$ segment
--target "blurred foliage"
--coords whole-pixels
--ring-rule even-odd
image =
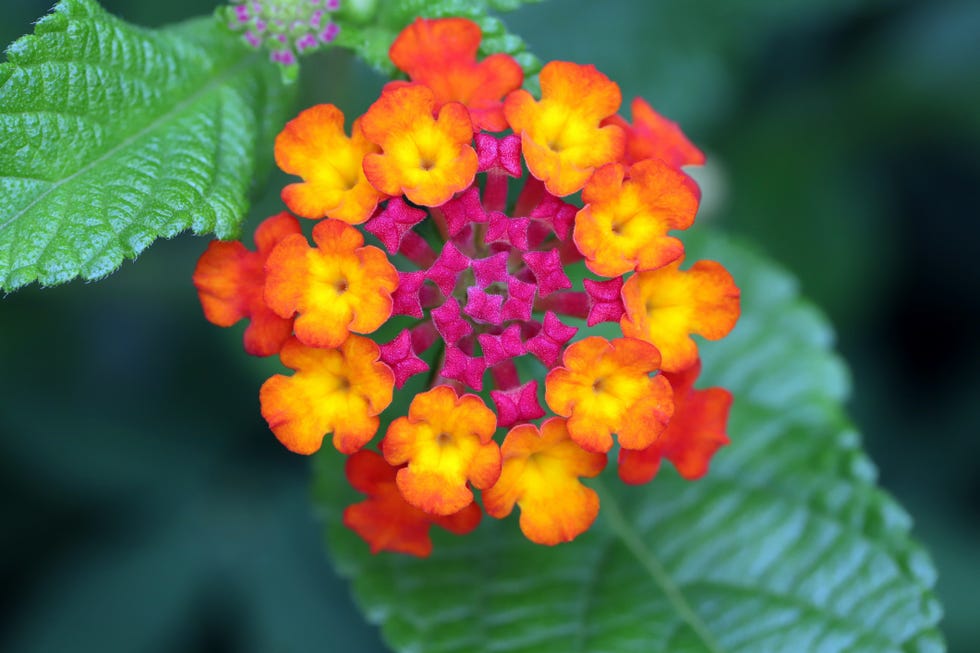
[[[939,568],[939,593],[947,611],[944,628],[953,653],[971,653],[980,639],[974,592],[979,545],[980,459],[978,388],[980,353],[974,326],[980,318],[976,190],[980,185],[980,5],[969,0],[667,0],[603,2],[553,0],[505,15],[505,23],[541,60],[560,58],[593,63],[620,83],[627,98],[640,94],[683,127],[710,157],[700,175],[705,197],[700,219],[752,239],[800,277],[804,293],[829,312],[854,373],[853,412],[888,487],[916,519],[914,534],[929,547]],[[268,432],[258,413],[257,388],[276,365],[243,357],[239,329],[219,330],[203,321],[189,278],[204,241],[186,237],[159,244],[105,282],[20,291],[0,302],[0,485],[5,489],[0,649],[12,651],[307,651],[337,643],[352,651],[382,650],[374,628],[366,626],[320,551],[318,525],[308,508],[308,462],[287,453]],[[335,52],[318,56],[305,67],[303,104],[332,100],[350,113],[364,110],[383,81],[351,57]],[[104,5],[131,23],[157,25],[212,11],[213,5],[177,0],[163,4],[116,0]],[[50,7],[50,0],[6,2],[0,42],[9,43]],[[278,210],[278,176],[249,223]]]

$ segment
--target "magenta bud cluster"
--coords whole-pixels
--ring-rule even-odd
[[[585,280],[584,290],[575,290],[565,270],[575,255],[571,238],[576,208],[548,192],[540,181],[532,177],[523,182],[514,217],[505,214],[510,180],[522,179],[520,135],[497,137],[482,132],[474,138],[482,184],[477,182],[428,212],[394,196],[363,225],[393,255],[397,254],[411,261],[418,269],[398,272],[400,282],[392,294],[393,315],[409,316],[423,321],[381,346],[381,360],[393,370],[396,386],[400,388],[412,377],[423,372],[437,373],[437,383],[453,386],[461,392],[484,390],[484,372],[491,370],[491,397],[497,408],[499,425],[505,427],[539,418],[545,414],[539,401],[537,380],[521,381],[515,359],[537,359],[547,370],[558,364],[565,348],[579,330],[558,316],[585,319],[589,325],[618,320],[623,314],[621,277],[605,281]],[[415,227],[430,215],[445,242],[438,253]],[[442,346],[437,372],[431,370],[420,354],[437,345]]]
[[[339,27],[329,16],[341,6],[339,0],[281,0],[277,2],[250,0],[234,0],[234,4],[225,7],[228,27],[235,31],[241,32],[245,41],[254,49],[267,49],[271,60],[285,66],[292,66],[296,64],[300,55],[312,52],[334,41],[339,33]]]

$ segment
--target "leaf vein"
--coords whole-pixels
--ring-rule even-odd
[[[732,580],[702,577],[685,585],[688,589],[698,587],[717,589],[743,594],[750,597],[769,599],[772,603],[782,604],[796,608],[808,614],[817,616],[820,623],[830,622],[845,631],[855,634],[864,640],[873,642],[881,646],[883,650],[889,650],[894,643],[880,633],[873,630],[864,628],[856,619],[852,619],[845,615],[837,614],[796,596],[773,591],[764,587],[739,583]]]
[[[614,533],[641,564],[644,569],[658,586],[679,615],[693,630],[711,653],[723,653],[707,626],[693,609],[679,587],[669,575],[655,554],[641,539],[627,521],[619,505],[614,496],[600,479],[596,479],[594,485],[601,497],[602,515]]]

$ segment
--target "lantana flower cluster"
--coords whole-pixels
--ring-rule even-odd
[[[345,131],[345,115],[332,104],[309,107],[287,124],[275,143],[278,167],[300,179],[281,191],[288,210],[264,221],[255,232],[255,251],[238,242],[211,242],[193,276],[207,319],[223,327],[248,318],[243,344],[250,355],[278,356],[292,374],[276,374],[260,388],[261,413],[278,439],[291,451],[311,455],[327,436],[346,457],[346,477],[367,499],[346,509],[344,519],[372,548],[428,556],[433,523],[460,535],[475,529],[483,514],[502,519],[519,507],[520,529],[533,542],[550,545],[572,540],[590,527],[599,512],[599,496],[581,480],[599,475],[613,453],[621,480],[635,485],[652,479],[665,457],[689,480],[705,474],[714,451],[728,442],[724,429],[732,396],[722,388],[693,389],[701,366],[693,334],[716,340],[731,331],[739,314],[739,292],[727,270],[711,260],[684,265],[684,245],[669,232],[690,228],[699,205],[699,189],[681,167],[702,164],[705,158],[678,129],[639,98],[632,103],[632,122],[620,117],[621,89],[593,66],[551,61],[540,72],[540,99],[523,89],[522,67],[504,53],[477,59],[481,30],[466,19],[417,20],[400,34],[390,48],[391,60],[408,78],[387,84],[376,102]],[[384,415],[395,393],[416,389],[405,415]],[[368,336],[387,324],[406,325],[380,345]],[[295,216],[317,221],[309,241]]]

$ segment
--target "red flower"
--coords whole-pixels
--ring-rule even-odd
[[[687,165],[702,165],[706,162],[704,154],[688,140],[677,124],[661,116],[643,98],[635,98],[631,105],[633,126],[617,115],[610,117],[605,123],[622,127],[626,134],[626,145],[622,162],[628,165],[647,159],[658,159],[675,168]]]
[[[693,387],[702,365],[698,362],[681,372],[664,374],[674,390],[675,412],[666,429],[654,443],[642,450],[632,450],[624,449],[620,451],[618,472],[621,479],[628,484],[641,484],[652,480],[659,469],[662,457],[670,460],[683,478],[694,480],[707,473],[711,457],[721,447],[729,443],[725,430],[732,399],[731,393],[721,388],[711,388],[696,391]]]
[[[480,62],[475,61],[482,35],[480,28],[474,22],[460,18],[451,18],[435,20],[419,18],[403,30],[392,44],[389,53],[392,62],[415,82],[428,86],[433,91],[438,107],[448,102],[459,102],[469,109],[471,119],[476,130],[500,131],[508,127],[503,113],[502,97],[520,87],[523,80],[523,71],[514,59],[503,53],[488,56]]]
[[[266,278],[264,267],[267,259],[278,243],[289,236],[302,233],[298,221],[286,211],[265,220],[255,231],[256,252],[251,252],[239,241],[226,242],[212,241],[198,262],[193,277],[206,319],[219,326],[228,327],[245,318],[252,320],[244,334],[244,346],[247,353],[258,356],[268,356],[278,353],[282,345],[293,331],[292,316],[281,317],[268,306],[264,298],[264,290]]]
[[[355,489],[368,496],[366,500],[346,508],[343,515],[344,524],[356,532],[370,545],[372,553],[388,550],[426,558],[431,553],[432,543],[429,534],[431,525],[436,524],[458,535],[464,535],[476,528],[481,518],[480,508],[473,502],[457,513],[443,516],[429,514],[411,505],[404,500],[396,485],[396,468],[387,464],[378,453],[362,449],[348,458],[345,469],[348,480]]]

